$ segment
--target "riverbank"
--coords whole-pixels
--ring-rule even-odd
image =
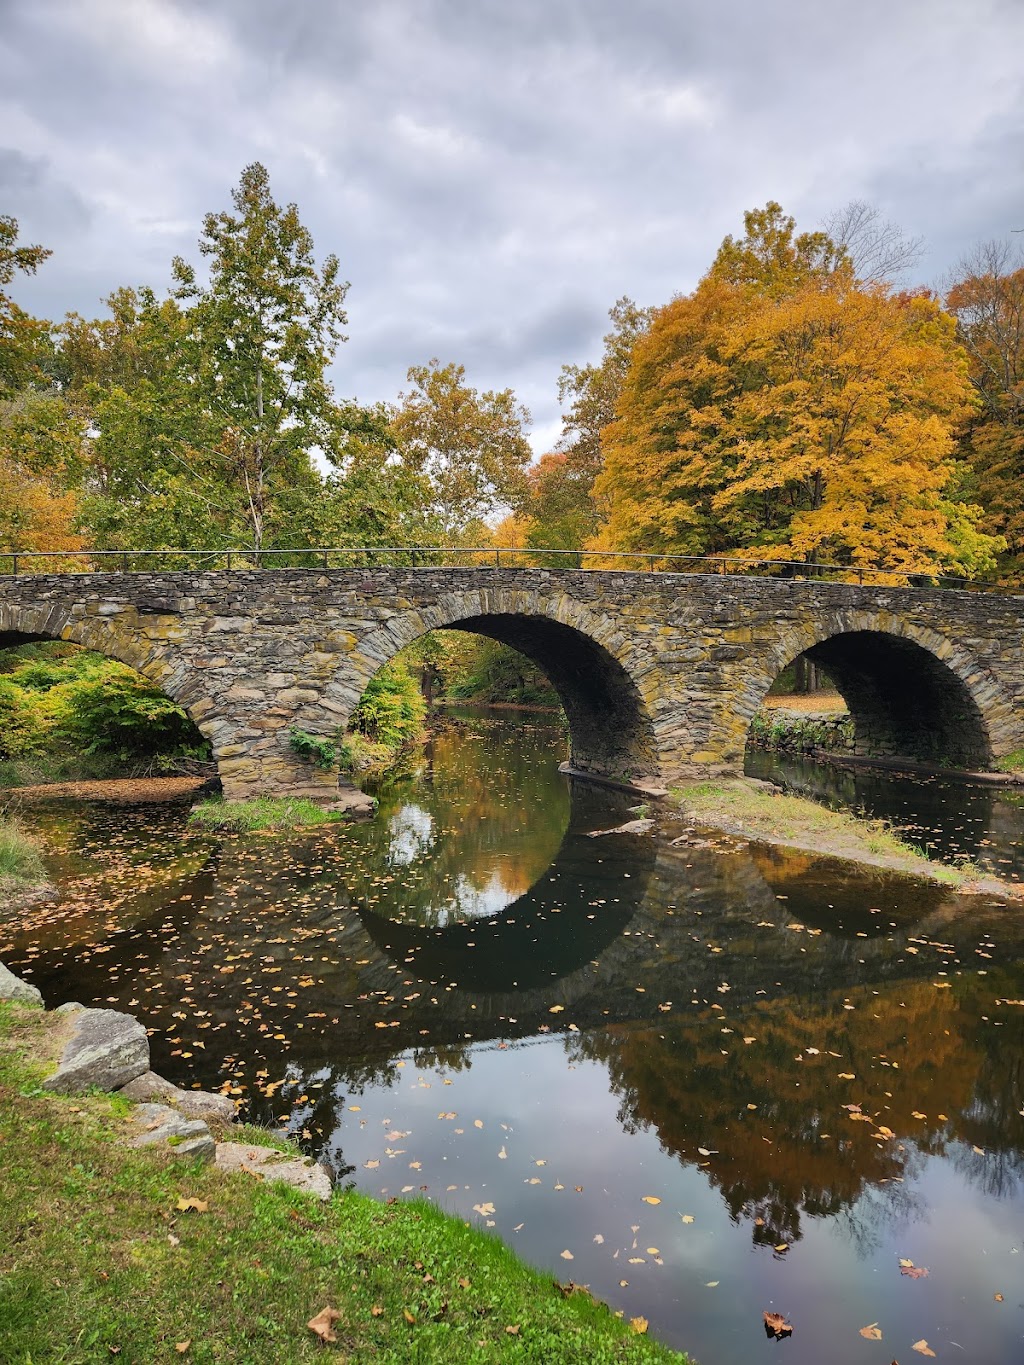
[[[873,821],[824,807],[804,798],[782,793],[777,788],[753,779],[736,779],[698,783],[673,788],[669,800],[681,809],[686,819],[729,835],[887,870],[949,886],[964,894],[998,895],[1024,899],[1024,888],[972,867],[959,867],[932,861],[900,838],[881,821]]]
[[[324,1203],[296,1191],[189,1161],[123,1149],[118,1142],[130,1105],[114,1095],[53,1096],[39,1090],[54,1015],[0,1004],[0,1273],[4,1282],[0,1359],[228,1361],[243,1365],[330,1359],[368,1359],[398,1365],[411,1361],[607,1362],[611,1365],[685,1365],[685,1358],[650,1340],[575,1285],[561,1285],[522,1264],[504,1244],[420,1200],[383,1203],[339,1189]],[[307,1325],[327,1308],[335,1309],[326,1342]]]
[[[54,894],[54,888],[47,880],[39,843],[24,831],[18,821],[0,811],[0,905],[10,907],[47,899]]]

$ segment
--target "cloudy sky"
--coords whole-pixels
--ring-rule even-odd
[[[349,281],[349,339],[334,370],[337,392],[365,400],[394,399],[412,362],[458,360],[478,388],[512,386],[534,413],[534,447],[548,449],[559,431],[556,380],[562,363],[597,358],[609,306],[621,295],[656,304],[694,286],[726,232],[742,230],[742,211],[774,197],[807,228],[854,198],[867,200],[929,245],[918,274],[935,280],[973,244],[1024,227],[1024,0],[0,0],[0,211],[20,219],[23,240],[48,245],[55,255],[16,295],[23,306],[55,318],[72,309],[94,317],[107,293],[123,283],[166,287],[174,253],[198,260],[196,242],[204,212],[225,207],[244,164],[264,161],[278,201],[296,201],[321,255],[336,251]]]

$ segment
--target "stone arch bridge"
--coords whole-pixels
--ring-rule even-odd
[[[831,674],[853,714],[857,752],[981,768],[1024,746],[1024,599],[978,593],[695,574],[447,567],[0,576],[0,648],[26,640],[63,639],[100,651],[137,669],[184,707],[211,742],[227,797],[293,793],[331,797],[339,778],[301,762],[288,744],[290,727],[329,737],[345,724],[371,676],[405,646],[429,630],[443,627],[475,632],[513,646],[536,661],[558,690],[570,721],[572,766],[601,777],[661,783],[687,775],[739,771],[750,720],[779,671],[804,652]]]

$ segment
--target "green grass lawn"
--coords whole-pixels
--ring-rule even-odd
[[[7,1365],[182,1361],[258,1365],[329,1360],[377,1363],[515,1361],[535,1365],[569,1362],[685,1362],[685,1358],[648,1339],[589,1296],[526,1267],[504,1244],[423,1202],[380,1203],[357,1193],[337,1191],[327,1204],[284,1188],[167,1157],[128,1150],[115,1141],[127,1104],[109,1096],[57,1097],[37,1089],[46,1067],[27,1059],[52,1049],[53,1015],[0,1005],[0,1359]],[[306,1324],[327,1306],[337,1310],[334,1343],[323,1343]],[[199,1211],[178,1203],[199,1200]]]
[[[23,831],[17,821],[9,818],[0,810],[0,893],[21,891],[42,884],[45,880],[44,867],[38,844]]]

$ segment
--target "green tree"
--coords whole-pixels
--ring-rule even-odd
[[[344,336],[346,283],[340,280],[338,259],[332,254],[317,268],[310,233],[302,224],[295,204],[282,208],[271,198],[268,171],[256,162],[246,167],[232,196],[234,212],[209,213],[205,220],[199,250],[209,263],[209,282],[200,285],[194,268],[179,257],[173,263],[176,299],[188,304],[185,349],[206,404],[216,440],[212,451],[226,487],[232,490],[249,545],[257,559],[273,519],[273,501],[281,491],[312,479],[310,452],[334,450],[340,431],[326,370]]]
[[[17,219],[8,215],[0,215],[0,398],[7,397],[38,380],[44,374],[53,355],[49,323],[34,318],[18,306],[8,292],[8,287],[19,274],[33,274],[53,252],[39,245],[18,245],[19,225]]]
[[[485,520],[504,508],[517,506],[526,494],[526,469],[532,454],[524,433],[531,419],[528,410],[518,403],[511,389],[481,393],[465,384],[465,367],[452,363],[443,366],[434,358],[426,365],[410,367],[407,378],[414,388],[400,395],[391,428],[398,448],[409,467],[429,480],[429,512],[445,541],[463,541],[467,535],[480,534]]]

